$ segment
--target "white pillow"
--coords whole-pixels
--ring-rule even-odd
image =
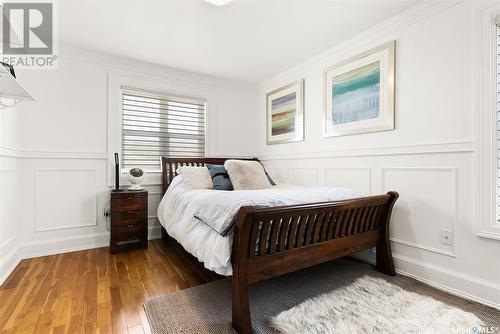
[[[229,177],[233,186],[234,190],[250,190],[271,188],[272,187],[265,173],[263,166],[257,161],[231,160],[227,160],[224,165],[224,166],[228,172]]]
[[[206,167],[181,166],[177,169],[177,173],[183,176],[183,180],[187,186],[191,189],[213,189],[213,184],[212,179],[208,170]]]

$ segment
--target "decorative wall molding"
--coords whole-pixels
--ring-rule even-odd
[[[393,256],[395,263],[397,273],[406,276],[411,277],[435,288],[463,298],[496,308],[500,310],[500,284],[481,279],[452,270],[413,259],[393,252]],[[376,262],[374,254],[361,253],[352,257],[354,257],[368,263],[375,265]]]
[[[97,179],[96,175],[98,170],[94,168],[39,168],[35,169],[34,188],[34,194],[35,198],[34,205],[34,212],[35,232],[43,232],[61,230],[79,228],[89,227],[93,227],[97,226],[98,222],[98,202]],[[75,225],[70,224],[59,227],[55,227],[43,228],[39,227],[40,222],[39,219],[40,219],[38,211],[40,207],[38,194],[39,196],[40,187],[38,183],[40,174],[46,172],[93,172],[94,198],[94,217],[92,221],[81,224]],[[60,194],[66,197],[71,195],[69,194]],[[57,193],[61,190],[56,190]]]
[[[18,238],[18,234],[16,233],[14,234],[4,242],[0,245],[0,254],[2,254],[6,248],[7,250],[11,244],[12,243]]]
[[[452,185],[452,189],[450,189],[450,195],[452,198],[452,225],[451,229],[453,234],[453,242],[450,251],[445,250],[408,240],[404,240],[399,238],[391,237],[391,241],[400,244],[415,248],[421,249],[427,251],[453,257],[456,257],[456,240],[455,235],[456,231],[457,209],[457,198],[458,196],[456,182],[457,184],[457,168],[453,167],[386,167],[381,169],[381,188],[383,192],[389,191],[386,182],[387,176],[387,172],[392,171],[412,172],[416,171],[421,172],[426,172],[451,173],[453,180]]]
[[[0,146],[0,157],[7,157],[23,159],[78,159],[101,160],[107,160],[107,152],[83,151],[66,151],[44,150],[24,150],[2,146]]]
[[[372,168],[370,167],[328,167],[324,169],[324,185],[328,187],[328,175],[329,171],[363,171],[367,174],[367,178],[368,178],[366,187],[367,191],[367,195],[373,194],[372,193]],[[353,187],[351,188],[357,189],[357,187],[350,186]],[[339,186],[343,186],[345,185],[341,185]]]
[[[448,256],[452,257],[456,257],[455,251],[451,252],[432,247],[425,245],[404,240],[392,237],[390,239],[392,242],[424,250],[431,252]]]
[[[370,28],[359,34],[336,45],[332,48],[317,55],[269,79],[273,82],[273,86],[279,86],[284,82],[280,79],[282,76],[293,77],[303,77],[302,69],[305,67],[314,67],[324,62],[332,59],[331,54],[339,55],[343,59],[347,59],[358,53],[360,48],[365,49],[369,49],[389,40],[386,36],[390,36],[396,32],[420,22],[444,10],[459,4],[461,1],[438,2],[432,1],[423,1],[418,4]]]
[[[109,245],[110,232],[107,231],[98,233],[62,238],[49,239],[27,242],[20,244],[21,255],[23,259],[58,254],[75,251],[104,247],[108,247]],[[148,226],[148,239],[151,240],[160,238],[160,228],[157,226]]]
[[[21,158],[26,159],[78,159],[101,160],[107,160],[107,152],[98,152],[86,151],[88,152],[80,151],[62,151],[40,150],[26,150],[21,152]]]
[[[22,259],[19,252],[19,247],[16,247],[9,252],[1,257],[0,258],[0,285],[2,285],[13,271],[14,271],[19,264]]]
[[[346,157],[388,156],[393,155],[407,155],[430,154],[455,153],[470,153],[474,152],[474,141],[456,141],[454,142],[428,143],[420,144],[415,144],[396,146],[385,146],[366,148],[350,149],[330,151],[320,152],[309,152],[289,154],[284,154],[262,155],[258,158],[263,161],[283,160],[306,159],[337,158]]]
[[[18,149],[10,147],[2,146],[0,146],[0,157],[7,157],[14,158],[18,158],[21,156],[22,152]]]
[[[287,168],[287,182],[289,182],[293,179],[296,183],[294,184],[301,184],[299,180],[300,178],[296,176],[293,176],[293,173],[308,172],[310,172],[308,174],[314,185],[319,185],[319,172],[318,168],[302,167],[295,167],[293,168]]]

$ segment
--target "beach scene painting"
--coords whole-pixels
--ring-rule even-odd
[[[364,120],[377,118],[379,116],[380,100],[380,62],[379,61],[363,66],[332,78],[332,118],[334,123],[337,124],[356,122]]]
[[[303,80],[298,81],[277,89],[267,94],[267,140],[268,144],[280,143],[303,140]]]
[[[297,96],[296,92],[292,92],[288,94],[281,97],[277,98],[271,102],[272,126],[271,128],[272,136],[276,136],[282,134],[293,133],[295,130],[296,102]]]
[[[325,70],[325,103],[323,136],[327,137],[390,130],[394,129],[394,76],[395,40],[344,61]]]

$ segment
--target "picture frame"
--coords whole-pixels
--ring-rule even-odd
[[[281,87],[266,94],[266,119],[267,145],[300,141],[304,141],[304,79],[301,79]]]
[[[328,137],[348,135],[393,130],[395,121],[395,41],[393,40],[343,61],[324,70],[324,102],[323,137]]]

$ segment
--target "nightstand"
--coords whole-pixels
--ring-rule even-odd
[[[111,191],[111,229],[110,250],[111,254],[117,253],[119,249],[118,242],[137,240],[142,248],[148,248],[148,192],[145,190],[132,191],[128,190]]]

